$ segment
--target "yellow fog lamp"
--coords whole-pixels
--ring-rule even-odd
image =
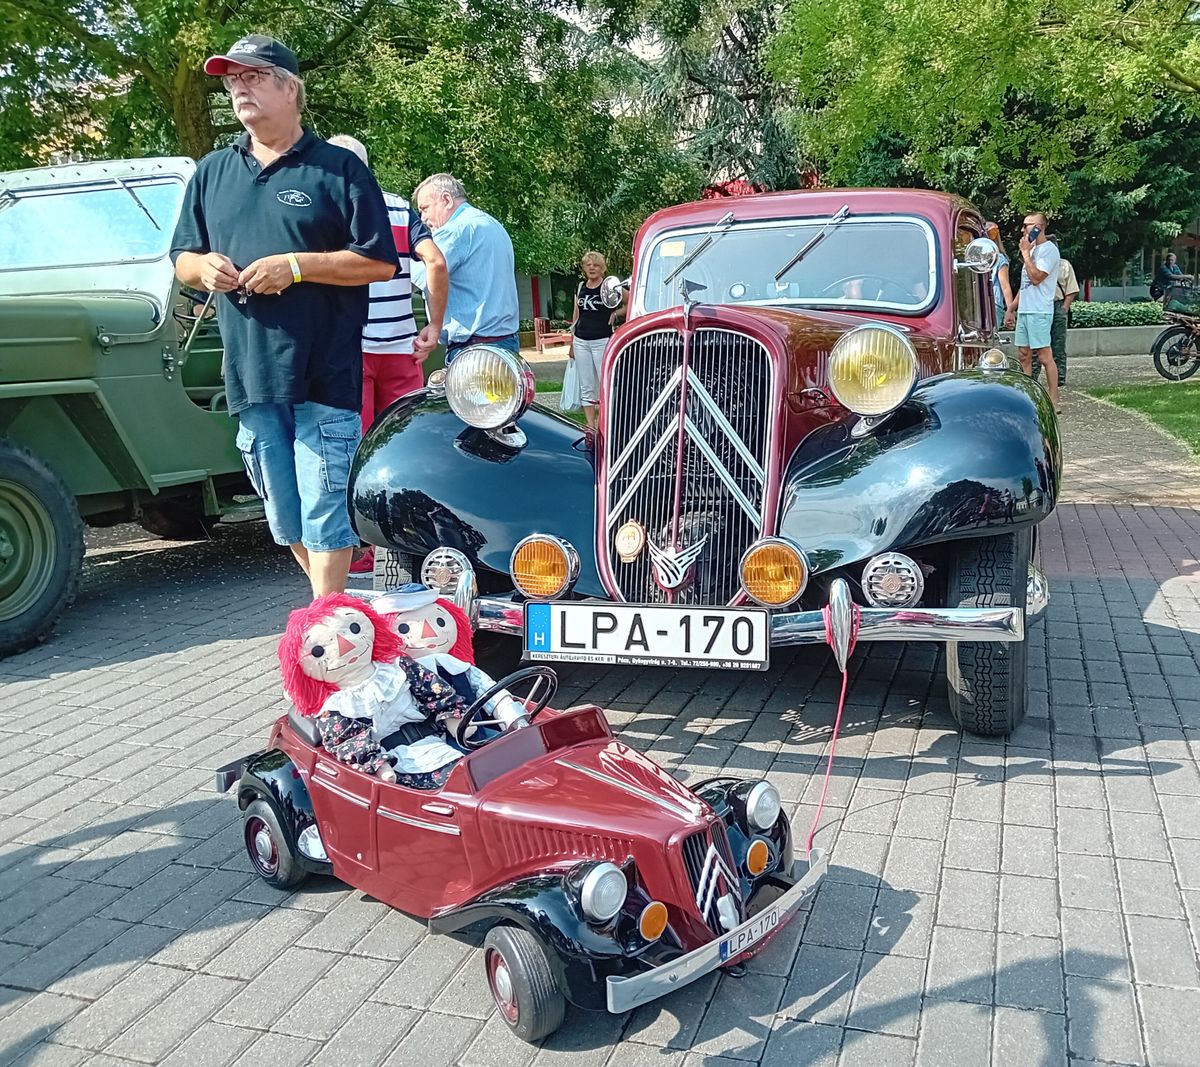
[[[916,351],[911,341],[897,328],[881,324],[873,324],[854,328],[841,336],[831,351],[829,366],[830,386],[838,402],[855,414],[870,417],[887,414],[902,404],[909,396],[917,380],[918,364]]]
[[[569,592],[579,575],[580,561],[578,553],[569,542],[551,535],[535,534],[522,540],[515,548],[510,559],[510,573],[515,586],[527,598],[535,600],[552,600]]]
[[[748,850],[746,860],[746,869],[751,876],[756,877],[765,872],[770,862],[770,849],[768,844],[762,837],[753,841]]]
[[[810,569],[803,551],[791,541],[783,538],[772,537],[762,539],[752,544],[743,555],[740,565],[741,586],[755,602],[767,607],[780,608],[793,603],[802,593],[807,583]]]
[[[660,901],[652,901],[643,908],[638,920],[638,927],[640,935],[647,941],[652,942],[658,940],[666,930],[668,919],[667,907]]]

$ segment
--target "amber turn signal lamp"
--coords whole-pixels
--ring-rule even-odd
[[[641,912],[638,922],[639,932],[644,939],[651,942],[658,940],[666,930],[667,924],[667,907],[659,901],[651,901]]]
[[[747,853],[746,866],[750,875],[756,877],[762,874],[768,867],[770,860],[770,850],[766,842],[761,839],[757,839],[751,843]]]
[[[766,607],[781,608],[793,603],[801,594],[807,584],[809,569],[804,553],[795,545],[783,538],[766,538],[751,545],[742,558],[740,572],[742,586],[751,599]]]
[[[548,535],[533,535],[520,542],[514,550],[510,562],[511,575],[515,585],[524,596],[535,600],[549,600],[561,596],[571,588],[579,572],[578,556],[567,542]]]

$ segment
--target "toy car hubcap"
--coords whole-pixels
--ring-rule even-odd
[[[516,1023],[518,1016],[518,1007],[514,993],[511,975],[507,963],[499,953],[491,949],[488,954],[488,967],[489,983],[498,1008],[510,1023]]]
[[[278,857],[274,840],[269,827],[261,819],[252,818],[247,825],[246,836],[250,846],[251,858],[262,874],[274,874],[278,866]]]

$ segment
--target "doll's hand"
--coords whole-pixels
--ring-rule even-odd
[[[396,773],[390,765],[385,763],[377,770],[376,775],[380,780],[389,783],[395,783],[397,779]]]

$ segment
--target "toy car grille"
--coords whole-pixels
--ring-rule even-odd
[[[739,594],[739,562],[749,544],[768,529],[764,506],[769,475],[774,379],[773,362],[763,344],[727,329],[703,328],[692,334],[685,367],[684,338],[673,330],[659,330],[634,339],[613,360],[608,400],[606,511],[604,537],[619,595],[629,602],[660,603],[669,599],[655,579],[649,551],[623,562],[614,545],[614,533],[626,522],[636,520],[656,547],[682,550],[704,540],[704,549],[696,563],[692,579],[670,595],[675,603],[727,604]],[[686,410],[681,440],[680,409],[686,396]]]
[[[717,902],[720,897],[728,893],[733,895],[739,916],[743,914],[740,884],[724,824],[716,821],[710,830],[698,831],[683,840],[681,848],[683,860],[695,898],[697,909],[708,926],[717,934],[725,933],[718,914]]]

